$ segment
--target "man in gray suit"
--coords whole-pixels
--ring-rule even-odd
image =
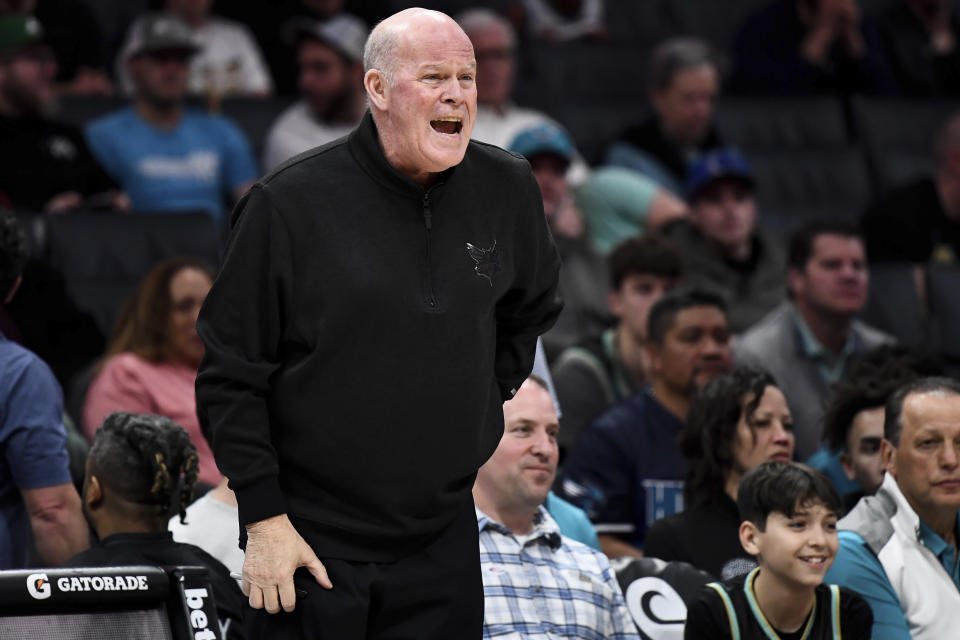
[[[891,337],[855,319],[867,300],[868,280],[866,256],[862,237],[857,227],[836,221],[814,221],[798,229],[790,239],[788,262],[788,282],[791,299],[783,303],[745,333],[734,349],[735,363],[763,368],[771,372],[786,395],[794,421],[796,440],[795,451],[798,459],[806,459],[816,451],[821,440],[822,416],[833,394],[833,387],[853,358],[880,344],[892,341]]]

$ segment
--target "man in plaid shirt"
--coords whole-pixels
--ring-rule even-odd
[[[562,536],[557,525],[542,505],[554,480],[558,459],[557,433],[559,426],[553,402],[542,379],[530,377],[513,398],[504,404],[505,432],[494,455],[480,468],[473,491],[479,527],[481,565],[485,598],[484,637],[522,637],[528,640],[566,638],[640,640],[625,604],[620,588],[604,555],[578,542]]]

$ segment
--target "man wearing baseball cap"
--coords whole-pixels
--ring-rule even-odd
[[[299,71],[298,83],[302,98],[279,116],[272,126],[266,140],[263,162],[264,169],[271,169],[294,155],[344,136],[352,130],[363,116],[366,106],[364,98],[362,61],[364,44],[368,33],[366,25],[359,19],[344,12],[324,21],[304,17],[292,18],[285,27],[286,39],[297,47]]]
[[[686,180],[685,191],[690,207],[690,216],[668,226],[667,233],[679,247],[685,261],[687,279],[691,284],[711,288],[726,296],[730,329],[736,333],[743,332],[786,298],[785,261],[782,246],[758,229],[753,175],[745,158],[734,148],[720,148],[705,153],[692,164]]]
[[[91,204],[93,195],[104,206],[123,206],[125,198],[116,192],[116,186],[92,157],[79,130],[74,126],[54,121],[51,116],[56,109],[56,92],[54,86],[57,65],[53,52],[44,39],[43,28],[32,16],[12,15],[0,19],[0,141],[0,206],[35,212],[62,212]]]
[[[205,212],[218,220],[222,218],[224,199],[238,200],[259,173],[248,142],[236,125],[222,117],[185,108],[190,59],[198,50],[189,25],[171,14],[149,14],[140,20],[124,53],[125,66],[135,87],[133,104],[96,120],[86,127],[88,143],[109,174],[121,185],[131,198],[133,209],[139,212]]]
[[[574,344],[583,336],[601,332],[609,322],[605,289],[597,284],[607,281],[606,263],[592,248],[587,240],[583,222],[571,195],[567,169],[576,156],[576,148],[570,136],[558,125],[546,122],[520,131],[509,145],[509,150],[523,156],[528,160],[541,192],[544,212],[561,256],[560,286],[565,306],[556,324],[543,338],[548,360],[553,360],[566,348]]]

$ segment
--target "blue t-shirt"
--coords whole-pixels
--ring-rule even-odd
[[[564,466],[561,496],[587,512],[594,524],[598,534],[614,534],[642,549],[648,527],[656,520],[683,510],[683,480],[686,464],[676,441],[683,423],[656,400],[647,388],[605,412],[584,430]]]
[[[133,209],[139,212],[183,212],[206,211],[219,220],[223,217],[224,198],[231,196],[231,191],[258,177],[258,170],[250,145],[236,125],[226,118],[186,109],[177,128],[168,130],[158,129],[143,121],[131,106],[92,121],[85,130],[89,147],[105,169],[131,198]]]
[[[19,491],[60,485],[71,482],[65,429],[62,423],[62,392],[50,369],[33,353],[7,340],[0,332],[0,460],[0,569],[22,568],[26,564],[29,545],[29,519]]]

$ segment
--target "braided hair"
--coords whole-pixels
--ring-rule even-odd
[[[90,475],[94,475],[125,499],[138,505],[155,506],[157,516],[169,517],[174,496],[178,498],[178,512],[181,522],[185,522],[185,508],[191,501],[199,470],[197,451],[183,428],[168,418],[156,415],[115,412],[108,416],[97,432],[89,454]]]

